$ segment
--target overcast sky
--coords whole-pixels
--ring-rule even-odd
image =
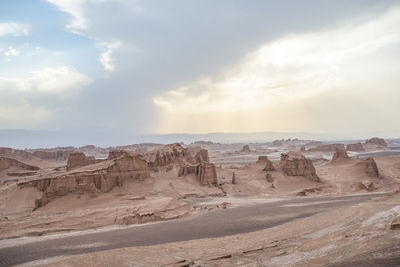
[[[0,5],[0,129],[45,129],[97,128],[140,133],[180,133],[288,131],[347,133],[378,131],[388,136],[400,136],[400,1],[344,0],[327,1],[313,0],[294,1],[184,0],[135,1],[131,0],[1,0]]]

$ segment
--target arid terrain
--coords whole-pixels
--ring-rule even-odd
[[[400,264],[400,139],[385,140],[377,137],[366,140],[327,142],[308,140],[290,139],[261,143],[218,143],[200,141],[188,144],[176,143],[166,145],[149,143],[103,148],[92,146],[21,150],[5,147],[0,147],[0,266],[7,266],[17,264],[75,266],[160,266],[349,266],[382,266]]]

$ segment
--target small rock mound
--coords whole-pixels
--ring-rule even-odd
[[[360,152],[366,151],[365,150],[362,144],[360,143],[356,143],[352,144],[348,144],[347,146],[347,150],[349,151]]]
[[[366,180],[365,180],[361,182],[360,181],[359,188],[361,190],[373,191],[375,188],[374,183],[370,181]]]
[[[348,159],[349,157],[345,149],[337,148],[336,148],[333,155],[332,160],[333,161],[340,159]]]
[[[311,160],[307,159],[301,154],[297,152],[290,152],[281,154],[280,167],[285,174],[289,176],[303,176],[313,181],[318,182],[320,181],[317,175],[314,167]]]
[[[69,154],[69,155],[67,163],[67,170],[70,170],[81,167],[86,166],[88,163],[86,156],[83,152],[73,152]]]
[[[251,150],[249,146],[250,145],[244,145],[240,151],[241,152],[251,152]]]

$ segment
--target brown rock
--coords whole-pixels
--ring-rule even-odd
[[[36,201],[39,206],[58,196],[62,196],[72,192],[83,193],[95,193],[106,192],[117,186],[122,186],[124,179],[137,179],[142,180],[150,175],[147,166],[147,162],[139,157],[125,154],[121,156],[121,157],[82,167],[74,171],[53,177],[40,179],[19,184],[20,187],[31,186],[35,187],[44,193],[42,199]]]
[[[374,159],[370,157],[366,159],[366,172],[368,176],[373,177],[379,177],[379,173],[377,165]]]
[[[388,146],[385,140],[381,138],[375,137],[374,138],[368,139],[367,139],[365,143],[368,144],[376,145],[380,146],[388,148],[386,147]]]
[[[390,225],[390,229],[395,230],[399,230],[400,228],[400,217],[395,218],[393,221],[392,221]]]
[[[345,149],[337,148],[336,148],[333,155],[332,160],[333,161],[340,159],[347,159],[350,157],[347,154],[346,150]]]
[[[148,167],[156,167],[165,166],[172,163],[179,164],[193,162],[193,160],[187,148],[185,148],[179,143],[173,143],[175,144],[170,144],[144,154],[144,158],[148,163]]]
[[[72,152],[69,150],[35,150],[37,151],[33,151],[33,155],[38,158],[46,160],[54,160],[63,161],[68,159],[69,155]]]
[[[275,170],[273,163],[268,159],[266,162],[266,164],[263,170],[266,171],[271,171]]]
[[[241,152],[251,152],[251,150],[249,146],[250,145],[244,145],[240,151]]]
[[[86,166],[88,163],[86,156],[83,152],[73,152],[69,154],[69,155],[67,163],[67,170],[70,170],[81,167]]]
[[[366,173],[369,177],[378,178],[379,178],[379,171],[376,163],[374,159],[372,158],[368,158],[365,160],[359,160],[361,161],[357,163],[357,165],[364,169]]]
[[[236,181],[235,172],[233,172],[232,177],[232,184],[236,184]]]
[[[272,173],[267,173],[266,175],[266,179],[267,181],[272,183],[274,180],[271,174]]]
[[[259,156],[257,161],[255,162],[258,163],[263,163],[269,160],[267,156]]]
[[[336,144],[331,144],[318,146],[313,148],[309,149],[309,151],[328,152],[332,152],[335,151],[336,148],[342,149],[346,149],[345,148],[344,144],[340,144],[338,143]]]
[[[179,167],[178,176],[185,176],[194,173],[202,185],[212,185],[210,184],[216,185],[218,184],[215,164],[209,163],[204,162],[196,165],[190,165],[186,164]]]
[[[347,145],[347,150],[350,151],[360,152],[365,151],[365,150],[362,144],[360,143],[353,143],[355,144],[351,144]]]
[[[218,183],[215,165],[211,163],[202,163],[196,166],[196,174],[197,178],[203,186],[204,185],[217,185]]]
[[[200,163],[204,162],[207,163],[211,162],[209,160],[208,151],[204,149],[201,149],[196,153],[195,158],[196,163]]]
[[[8,169],[14,167],[19,168],[24,170],[35,171],[39,170],[39,167],[29,165],[15,159],[4,157],[0,157],[0,171]]]
[[[312,161],[306,158],[301,154],[297,152],[290,152],[281,154],[280,167],[283,172],[287,175],[292,176],[303,176],[315,182],[319,182],[319,178],[316,173],[315,169],[312,163]]]
[[[365,180],[361,182],[360,181],[359,188],[361,190],[373,191],[375,188],[374,183],[370,181],[366,180]]]

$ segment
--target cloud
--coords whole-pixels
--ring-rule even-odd
[[[41,70],[37,71],[31,71],[30,76],[24,79],[17,79],[2,77],[0,77],[0,90],[9,90],[9,88],[20,91],[30,91],[46,93],[59,93],[75,91],[91,82],[91,79],[83,74],[80,73],[65,66],[54,68],[45,68]]]
[[[90,0],[46,0],[50,3],[56,6],[62,11],[71,15],[73,19],[66,25],[66,29],[71,32],[80,33],[81,30],[85,30],[89,27],[89,23],[87,19],[84,14],[84,5],[88,2],[90,2]]]
[[[0,37],[7,36],[19,36],[23,35],[25,36],[29,35],[30,31],[30,25],[24,24],[19,24],[14,22],[10,22],[8,23],[0,23]]]
[[[36,127],[56,116],[56,114],[64,109],[68,109],[69,102],[82,88],[90,83],[91,79],[85,75],[65,66],[53,68],[44,68],[40,70],[30,72],[27,77],[18,78],[0,77],[0,126],[8,128],[23,127]]]
[[[240,62],[217,75],[203,77],[155,97],[152,101],[159,109],[156,131],[161,132],[181,131],[183,132],[230,131],[305,130],[316,128],[313,121],[314,114],[308,114],[308,107],[301,104],[315,105],[319,101],[334,105],[327,96],[326,92],[347,90],[353,98],[356,90],[360,96],[368,95],[373,99],[371,92],[378,90],[383,94],[391,93],[397,82],[393,71],[398,70],[398,51],[392,51],[400,42],[400,8],[394,8],[388,12],[369,21],[357,25],[353,24],[329,30],[299,34],[291,34],[264,44],[243,58]],[[390,77],[381,74],[381,70],[391,66]],[[337,108],[322,111],[326,115],[331,115]],[[339,127],[340,123],[333,123]]]
[[[2,103],[0,106],[0,123],[2,127],[13,128],[17,128],[22,126],[27,127],[37,126],[37,125],[50,119],[52,115],[52,111],[44,106],[37,106],[27,103],[20,103],[14,104]]]
[[[105,52],[100,55],[100,61],[106,71],[112,72],[116,70],[115,64],[114,63],[114,59],[112,58],[112,54],[114,50],[120,47],[121,47],[122,43],[119,41],[118,41],[111,43],[107,44],[103,44],[107,49]]]
[[[17,56],[19,55],[19,51],[16,49],[12,47],[9,47],[7,51],[4,52],[4,55],[8,57],[11,56]]]

